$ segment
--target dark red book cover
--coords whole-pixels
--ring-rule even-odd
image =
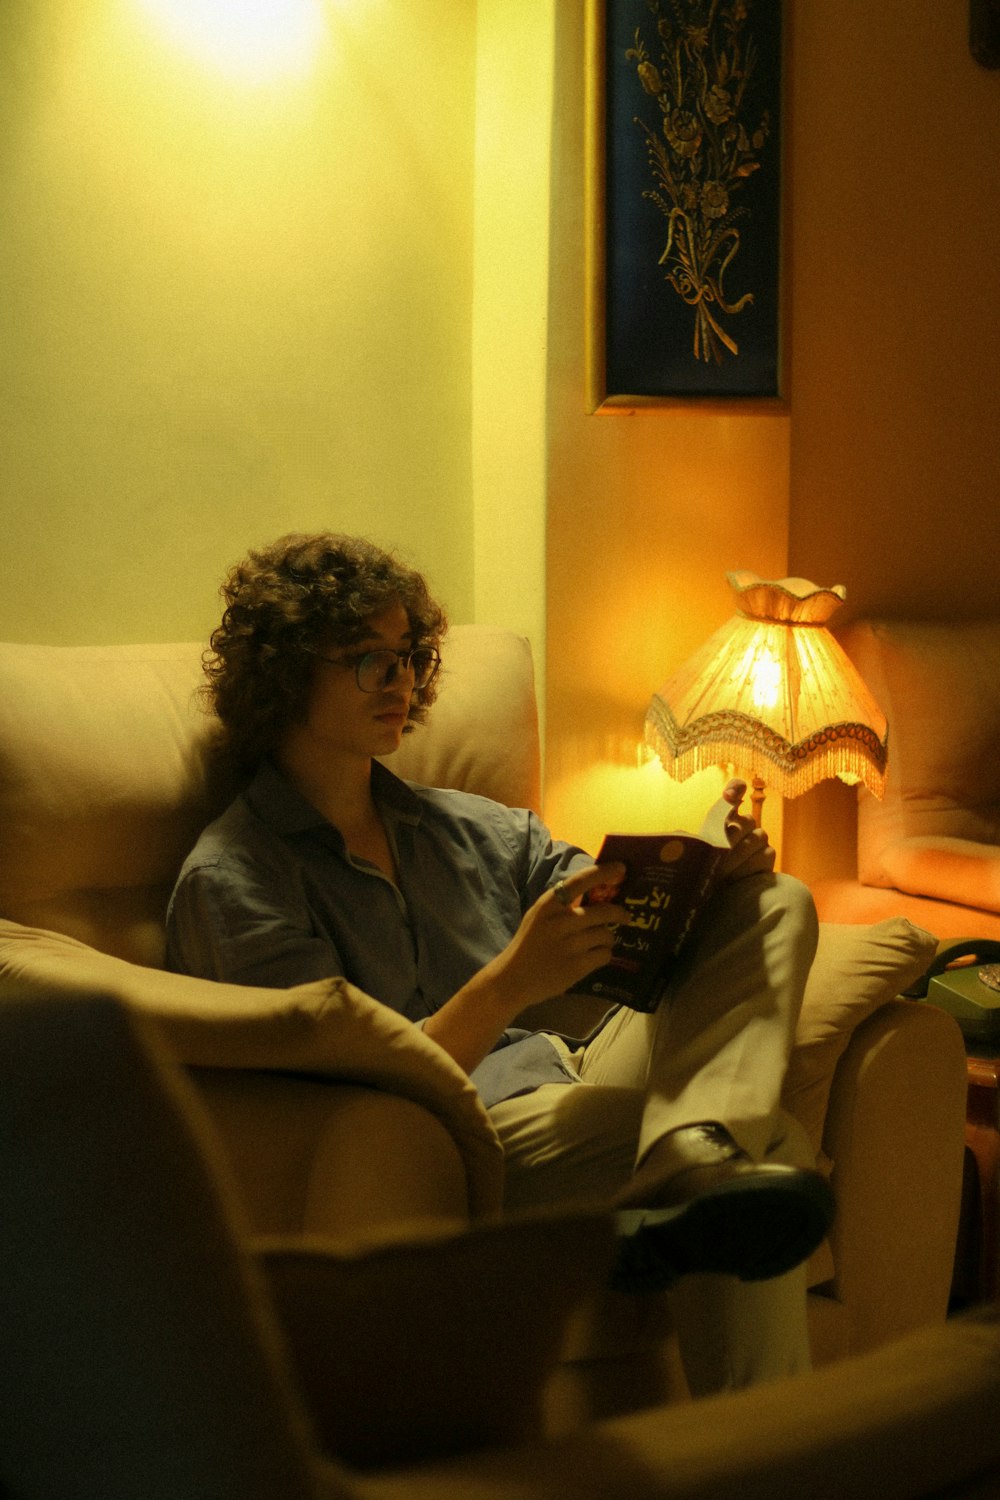
[[[619,862],[627,868],[621,883],[594,887],[584,896],[585,904],[614,901],[630,910],[632,920],[618,928],[612,959],[574,986],[574,992],[590,995],[648,1013],[656,1008],[688,935],[712,892],[718,867],[729,846],[715,844],[690,834],[672,833],[660,835],[609,834],[602,844],[597,864]]]

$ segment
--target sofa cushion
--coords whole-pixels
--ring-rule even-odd
[[[804,1126],[818,1158],[822,1156],[823,1131],[834,1073],[856,1027],[868,1016],[913,983],[933,959],[938,943],[932,934],[902,918],[893,918],[868,926],[821,923],[817,953],[808,978],[783,1094],[784,1107]]]
[[[814,882],[812,889],[821,922],[842,923],[876,923],[889,917],[904,916],[917,925],[933,931],[939,940],[975,937],[1000,939],[1000,913],[984,911],[981,907],[954,904],[925,897],[906,894],[896,889],[862,885],[859,881],[845,878],[833,878]]]
[[[889,760],[885,800],[862,796],[859,803],[858,876],[864,884],[1000,911],[1000,704],[1000,620],[986,620],[949,623],[877,620],[852,624],[842,635],[843,643],[889,720]]]

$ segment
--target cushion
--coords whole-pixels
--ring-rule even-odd
[[[916,1496],[971,1500],[989,1500],[1000,1489],[1000,1429],[995,1418],[1000,1396],[1000,1319],[995,1308],[978,1309],[973,1314],[930,1325],[863,1356],[837,1361],[808,1374],[697,1402],[641,1411],[572,1431],[542,1448],[515,1450],[388,1475],[364,1486],[366,1500],[521,1500],[623,1500],[874,1500]]]
[[[1000,939],[1000,913],[984,911],[981,907],[952,904],[926,897],[907,894],[895,889],[862,885],[858,880],[841,877],[815,881],[812,889],[821,922],[842,923],[876,923],[889,917],[905,916],[916,924],[934,932],[940,941],[971,937]]]
[[[977,843],[970,839],[914,836],[883,847],[880,857],[881,873],[897,890],[971,908],[965,923],[967,929],[978,933],[983,931],[975,913],[978,908],[991,913],[1000,913],[1000,844]]]
[[[820,923],[818,950],[808,979],[783,1093],[783,1105],[804,1126],[817,1157],[821,1159],[824,1124],[835,1069],[857,1025],[914,982],[929,965],[937,950],[937,938],[904,918],[892,918],[870,926]]]
[[[477,1448],[514,1445],[538,1434],[542,1423],[541,1396],[545,1378],[560,1356],[566,1319],[574,1307],[605,1280],[613,1253],[613,1231],[607,1214],[568,1213],[525,1216],[459,1233],[430,1235],[351,1251],[326,1244],[262,1243],[261,1259],[313,1420],[326,1450],[355,1466],[407,1463]]]
[[[397,775],[424,785],[454,788],[483,795],[512,807],[540,808],[540,752],[531,647],[527,639],[502,628],[467,625],[453,627],[444,639],[438,699],[425,726],[417,726],[385,764]]]
[[[862,795],[859,804],[858,866],[861,882],[875,886],[896,886],[914,893],[994,908],[1000,876],[983,846],[1000,845],[1000,760],[995,753],[1000,731],[1000,619],[948,623],[881,620],[853,623],[840,638],[886,714],[890,725],[888,776],[884,801]],[[957,840],[969,843],[968,859],[958,859]],[[978,884],[981,878],[990,885],[991,899]],[[954,897],[947,887],[952,876],[956,881]]]
[[[111,954],[150,966],[163,963],[165,910],[179,867],[202,829],[228,803],[235,791],[212,752],[218,725],[201,703],[201,643],[60,648],[0,643],[0,914],[30,926],[64,932]],[[512,806],[540,806],[539,742],[531,649],[528,640],[504,629],[467,624],[455,627],[444,639],[440,697],[426,726],[416,727],[389,763],[405,779],[480,793]]]
[[[0,913],[25,923],[64,931],[106,950],[146,963],[162,961],[164,911],[179,866],[203,826],[229,799],[230,789],[214,783],[209,751],[215,722],[198,706],[201,646],[192,644],[72,648],[0,644]]]
[[[398,1093],[431,1110],[450,1131],[465,1161],[472,1211],[481,1214],[498,1209],[502,1193],[502,1150],[477,1093],[464,1071],[418,1027],[340,978],[279,990],[219,983],[132,965],[59,934],[26,928],[0,918],[0,984],[41,996],[99,991],[115,997],[154,1020],[160,1037],[176,1060],[198,1068],[263,1069],[362,1084]]]

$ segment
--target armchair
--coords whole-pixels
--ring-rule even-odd
[[[226,1152],[254,1233],[371,1237],[394,1227],[487,1222],[500,1208],[503,1163],[488,1117],[467,1078],[435,1044],[372,999],[339,980],[278,991],[209,983],[163,972],[163,914],[177,868],[200,828],[229,799],[212,762],[213,722],[198,708],[199,647],[188,644],[99,648],[0,645],[0,980],[39,995],[91,991],[113,995],[147,1017],[174,1059],[186,1066]],[[804,1125],[831,1177],[839,1207],[834,1230],[810,1263],[810,1319],[816,1360],[868,1349],[946,1315],[961,1187],[965,1065],[959,1029],[941,1011],[895,998],[927,964],[935,940],[903,919],[866,926],[824,925],[803,1008],[784,1101]],[[538,806],[538,738],[528,642],[504,631],[465,625],[447,637],[443,689],[430,724],[407,738],[393,768],[411,779],[478,791],[516,805]],[[550,1426],[567,1428],[594,1415],[685,1395],[663,1300],[606,1293],[582,1301],[546,1388]],[[392,1176],[376,1165],[396,1154],[412,1168]]]
[[[889,759],[885,800],[879,801],[860,790],[858,804],[856,877],[818,881],[815,892],[821,919],[839,922],[872,922],[889,915],[906,915],[941,938],[1000,938],[1000,768],[995,751],[1000,730],[1000,620],[941,622],[870,620],[854,622],[839,637],[889,719]]]
[[[368,1249],[299,1241],[254,1243],[210,1124],[146,1018],[93,991],[16,994],[9,984],[0,998],[0,1357],[0,1491],[25,1500],[465,1500],[625,1497],[629,1500],[707,1500],[725,1494],[757,1499],[995,1496],[1000,1475],[1000,1326],[991,1307],[817,1372],[679,1408],[658,1408],[549,1439],[539,1436],[543,1376],[558,1352],[560,1326],[571,1305],[599,1283],[612,1255],[609,1221],[593,1214],[535,1215]]]

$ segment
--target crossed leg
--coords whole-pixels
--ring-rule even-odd
[[[647,1178],[651,1186],[690,1164],[679,1148],[694,1124],[717,1122],[753,1163],[809,1168],[814,1164],[803,1130],[780,1109],[780,1093],[817,934],[815,913],[806,888],[786,876],[762,876],[734,882],[717,894],[661,1006],[650,1016],[618,1010],[587,1045],[570,1053],[581,1084],[551,1085],[494,1107],[490,1112],[506,1151],[508,1209],[560,1202],[614,1201]],[[748,1283],[723,1275],[685,1275],[670,1292],[689,1385],[696,1394],[786,1374],[809,1366],[803,1265],[783,1275]]]

